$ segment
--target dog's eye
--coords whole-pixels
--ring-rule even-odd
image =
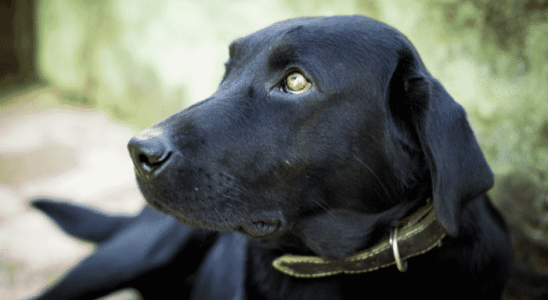
[[[284,90],[291,92],[296,94],[305,92],[310,89],[311,85],[312,86],[311,82],[308,81],[304,75],[298,72],[295,72],[286,77],[286,78],[284,82]]]

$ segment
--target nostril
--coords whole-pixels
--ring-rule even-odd
[[[147,156],[143,154],[140,154],[139,157],[139,162],[146,164],[151,164]]]
[[[128,148],[130,155],[139,174],[146,176],[147,178],[167,162],[171,154],[169,146],[161,137],[150,135],[143,135],[141,134],[131,139],[128,144]]]
[[[148,153],[149,154],[144,154],[142,153],[138,155],[138,162],[144,166],[144,167],[153,168],[157,167],[163,164],[169,157],[171,153],[172,152],[164,152],[161,156],[156,153],[152,154]]]

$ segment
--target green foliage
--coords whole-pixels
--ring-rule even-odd
[[[473,89],[476,95],[475,104],[471,101],[465,104],[481,144],[491,165],[497,176],[497,183],[492,192],[495,201],[509,212],[517,212],[508,216],[509,222],[518,223],[525,233],[536,241],[547,241],[548,225],[548,53],[548,1],[478,0],[456,0],[454,1],[428,1],[428,8],[441,11],[443,31],[448,35],[445,39],[438,39],[441,45],[448,42],[457,42],[464,53],[472,58],[479,67],[487,66],[481,74],[482,84]],[[452,81],[444,84],[452,85]]]

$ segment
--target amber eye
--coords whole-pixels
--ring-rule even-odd
[[[311,85],[312,86],[311,82],[308,81],[304,75],[298,72],[295,72],[286,77],[285,82],[285,86],[286,90],[292,93],[296,94],[305,92],[310,89]]]

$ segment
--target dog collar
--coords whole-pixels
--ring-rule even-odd
[[[390,236],[384,239],[376,245],[341,260],[327,260],[321,257],[286,254],[274,260],[272,264],[275,269],[288,275],[301,278],[314,278],[340,274],[356,274],[369,272],[396,264],[399,270],[404,273],[407,268],[406,259],[428,252],[437,246],[441,246],[441,242],[446,233],[442,226],[437,222],[433,205],[429,198],[426,205],[402,221],[403,226],[394,228],[390,232]]]

